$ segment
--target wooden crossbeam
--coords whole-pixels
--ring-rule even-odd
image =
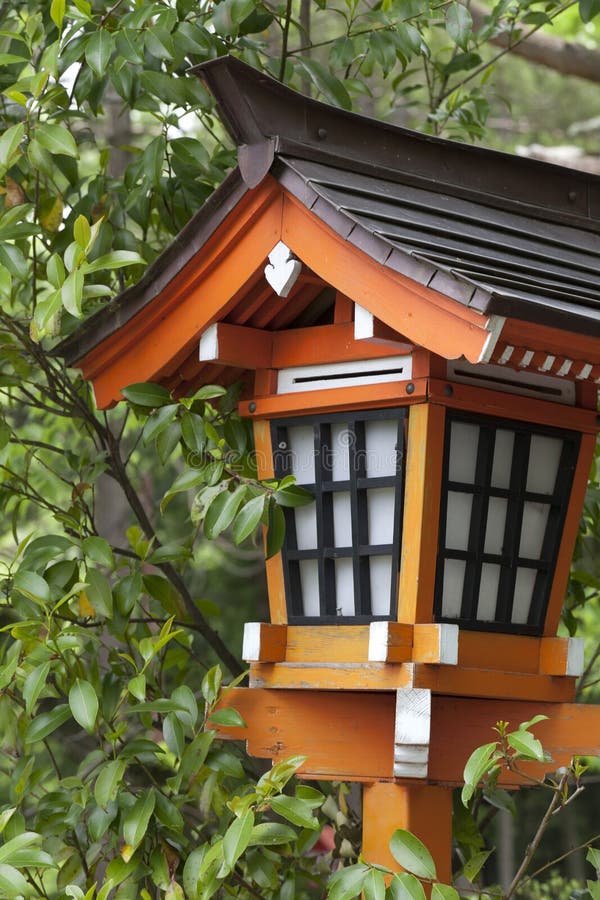
[[[305,755],[307,759],[300,771],[304,777],[361,781],[393,780],[397,713],[404,691],[366,693],[354,691],[272,690],[237,688],[226,693],[224,705],[238,709],[248,728],[219,728],[220,737],[247,740],[251,755],[277,761],[293,755]],[[431,719],[427,778],[419,782],[457,786],[462,785],[464,765],[474,748],[496,740],[495,724],[501,720],[509,721],[509,730],[516,730],[519,724],[541,713],[549,717],[535,726],[534,732],[553,759],[549,764],[523,763],[523,771],[537,777],[569,764],[573,756],[600,755],[600,706],[528,701],[478,699],[434,694],[431,699]],[[513,788],[524,784],[523,778],[514,772],[502,772],[500,784]]]
[[[246,369],[280,369],[289,367],[342,362],[363,359],[378,359],[412,351],[412,345],[402,342],[361,339],[355,340],[353,323],[348,323],[275,331],[225,323],[214,323],[201,335],[199,347],[199,361],[206,363],[215,363]]]

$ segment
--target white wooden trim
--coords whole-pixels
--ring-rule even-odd
[[[485,363],[489,362],[498,342],[507,318],[492,314],[486,323],[486,329],[489,333],[478,361],[480,363]]]
[[[268,255],[269,261],[264,270],[266,280],[280,297],[287,297],[299,277],[303,264],[295,257],[289,247],[283,242],[279,241]]]
[[[513,353],[515,348],[511,345],[507,345],[498,360],[498,363],[501,365],[508,363]]]
[[[247,662],[260,661],[261,627],[262,623],[254,622],[247,622],[244,624],[242,654],[242,659]]]
[[[586,380],[591,373],[593,367],[592,364],[586,363],[582,365],[579,373],[575,376],[579,380]]]
[[[584,670],[584,648],[585,642],[583,638],[575,637],[570,637],[568,645],[567,656],[566,675],[577,677],[581,676]]]
[[[445,623],[439,624],[439,633],[440,641],[439,648],[440,664],[451,665],[455,666],[458,662],[459,632],[459,626],[455,624]]]
[[[374,335],[374,318],[372,313],[355,303],[354,306],[354,337],[356,341],[372,338]]]
[[[369,626],[368,662],[387,662],[389,639],[389,621],[372,621]]]
[[[404,777],[422,779],[427,778],[431,722],[431,694],[430,690],[409,688],[396,691],[396,705],[394,749],[394,777]]]
[[[402,382],[410,380],[412,376],[412,358],[409,354],[379,359],[374,359],[285,368],[278,373],[278,394],[328,389],[347,386],[364,385],[398,381]]]
[[[210,361],[218,359],[219,348],[218,343],[218,322],[212,325],[201,335],[199,343],[199,361]]]

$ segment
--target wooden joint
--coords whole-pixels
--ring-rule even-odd
[[[368,662],[385,662],[396,663],[410,661],[412,657],[413,625],[388,621],[370,622],[369,631]]]
[[[254,622],[245,623],[243,639],[242,657],[247,662],[279,662],[284,661],[287,643],[287,626]]]
[[[394,347],[399,352],[411,352],[414,345],[405,341],[400,334],[391,327],[380,321],[370,312],[358,304],[355,304],[354,333],[355,341],[370,342]]]
[[[457,625],[449,624],[409,624],[385,621],[370,622],[368,657],[369,662],[380,662],[399,663],[409,661],[456,666],[458,661],[458,643],[459,629]]]
[[[412,660],[416,662],[456,666],[458,662],[459,625],[446,623],[440,624],[431,624],[414,624]]]
[[[540,642],[539,673],[546,675],[562,675],[578,677],[583,673],[584,665],[584,638],[542,638]]]
[[[210,326],[200,337],[199,350],[199,362],[211,362],[244,369],[268,369],[271,365],[273,338],[272,334],[263,330],[249,327],[224,323],[217,323]]]

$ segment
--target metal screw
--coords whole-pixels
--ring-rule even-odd
[[[449,397],[453,395],[454,391],[453,387],[449,384],[446,384],[444,388],[444,394]]]
[[[317,135],[320,141],[321,140],[325,140],[327,137],[327,129],[326,129],[322,127],[317,130]]]
[[[410,394],[414,393],[415,387],[414,383],[410,382],[406,385],[406,393],[410,395]]]
[[[252,400],[249,404],[248,408],[250,413],[254,413],[256,410],[256,403],[253,401]]]
[[[278,445],[279,449],[283,450],[286,449],[287,445],[285,441],[281,441]]]
[[[577,192],[574,190],[572,190],[568,192],[568,199],[570,202],[574,202],[577,198]]]

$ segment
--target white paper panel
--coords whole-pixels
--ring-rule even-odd
[[[352,547],[352,527],[350,497],[350,492],[337,492],[333,494],[333,511],[334,533],[334,546],[339,547]]]
[[[507,505],[507,500],[495,497],[489,497],[488,513],[484,549],[484,553],[501,554],[504,542],[505,529]]]
[[[524,558],[537,559],[541,558],[543,540],[546,530],[550,508],[548,504],[525,502],[524,507],[519,556]]]
[[[480,588],[477,611],[477,617],[480,621],[489,622],[494,621],[496,612],[498,588],[501,569],[499,565],[484,563],[482,566]]]
[[[299,565],[303,607],[303,614],[306,616],[320,616],[318,573],[318,564],[316,560],[300,560]]]
[[[354,438],[350,433],[346,424],[341,423],[331,425],[331,438],[330,457],[328,464],[332,471],[331,477],[333,481],[345,480],[349,480],[349,448],[354,442]]]
[[[460,615],[466,562],[462,560],[445,559],[444,564],[443,589],[442,604],[442,616],[457,619]]]
[[[338,615],[351,616],[355,616],[354,599],[353,563],[351,558],[335,559],[336,610]]]
[[[370,574],[371,606],[373,615],[390,615],[391,595],[392,556],[379,556],[369,558]]]
[[[314,435],[312,424],[311,425],[293,426],[288,429],[288,438],[291,455],[292,472],[296,477],[298,484],[310,484],[315,482]]]
[[[370,478],[396,475],[396,448],[398,429],[398,420],[367,420],[365,424],[366,466],[366,475]]]
[[[394,500],[395,492],[393,487],[367,490],[368,532],[370,545],[391,544],[393,540],[394,508]]]
[[[316,508],[314,503],[302,507],[298,507],[294,509],[297,545],[297,549],[301,550],[314,549],[317,547],[317,537]]]
[[[528,474],[526,490],[531,492],[549,494],[554,492],[563,443],[561,439],[538,435],[532,435],[531,439]]]
[[[447,549],[467,550],[472,508],[472,495],[455,492],[448,492],[448,500],[446,522],[446,545]]]
[[[510,484],[510,479],[514,441],[514,433],[503,429],[496,430],[493,464],[491,479],[491,485],[494,487],[508,489]]]
[[[517,573],[512,616],[511,620],[513,624],[526,624],[531,604],[537,572],[532,569],[518,568]]]
[[[456,421],[451,423],[451,433],[449,475],[450,480],[470,484],[474,484],[479,433],[479,426]]]

